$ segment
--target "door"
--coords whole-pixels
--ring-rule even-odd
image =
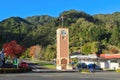
[[[110,68],[110,60],[106,60],[105,63],[105,68],[108,69]]]
[[[67,69],[67,59],[62,59],[61,61],[62,69]]]

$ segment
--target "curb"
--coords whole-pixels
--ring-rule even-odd
[[[76,70],[52,70],[40,69],[33,69],[32,72],[39,73],[64,73],[75,72],[79,72]]]

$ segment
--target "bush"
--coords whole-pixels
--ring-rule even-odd
[[[81,73],[82,72],[90,72],[89,69],[82,69]]]
[[[117,69],[116,72],[120,72],[120,69]]]
[[[31,70],[31,68],[0,68],[0,73],[19,73],[26,72],[30,72]]]
[[[83,70],[79,70],[79,72],[88,72],[89,73],[90,72],[89,69],[81,69]]]

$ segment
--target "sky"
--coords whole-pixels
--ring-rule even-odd
[[[16,16],[24,18],[32,16],[48,15],[50,16],[57,17],[64,11],[73,10],[82,11],[86,13],[91,15],[98,14],[112,14],[114,12],[120,12],[120,0],[0,0],[0,21],[1,21],[7,18],[12,17],[16,17]]]

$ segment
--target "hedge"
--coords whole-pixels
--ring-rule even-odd
[[[116,72],[120,72],[120,69],[117,69]]]
[[[18,73],[29,72],[33,70],[30,68],[0,68],[0,73]]]

